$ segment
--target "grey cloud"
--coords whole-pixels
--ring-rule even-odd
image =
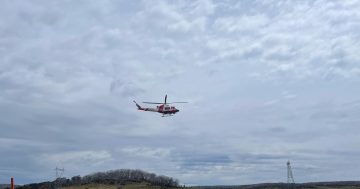
[[[124,96],[133,97],[140,93],[142,93],[145,91],[135,86],[131,83],[124,83],[120,80],[115,80],[111,82],[110,87],[110,92],[115,93],[119,92],[120,94]]]
[[[62,160],[68,176],[118,168],[137,168],[179,178],[183,183],[214,184],[240,184],[269,181],[274,182],[282,181],[287,159],[293,161],[298,182],[355,178],[359,165],[354,161],[358,155],[358,82],[358,26],[357,21],[359,4],[355,1],[338,2],[318,1],[240,1],[178,1],[110,1],[97,2],[3,1],[0,7],[0,113],[3,117],[0,121],[0,154],[8,154],[0,160],[0,182],[6,182],[10,174],[18,179],[19,184],[53,179],[53,168]],[[165,94],[176,100],[186,100],[192,103],[176,106],[182,111],[174,117],[163,119],[159,115],[137,111],[131,100],[162,99]]]
[[[182,155],[178,154],[174,154],[174,156],[172,161],[179,162],[183,170],[192,169],[206,169],[207,166],[211,166],[229,164],[233,162],[228,156],[219,154],[220,155],[212,154],[197,154],[191,153],[194,155],[189,156],[189,153],[187,153]]]

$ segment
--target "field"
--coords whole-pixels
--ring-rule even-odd
[[[95,184],[91,184],[78,186],[66,187],[62,187],[62,189],[162,189],[161,187],[157,186],[151,186],[147,183],[128,183],[130,184],[122,185],[113,185]],[[276,189],[287,188],[285,187],[268,186],[262,185],[264,186],[210,186],[200,187],[202,186],[196,187],[185,187],[188,189]],[[303,186],[299,187],[295,187],[298,189],[308,189],[306,188],[313,189],[360,189],[360,186]],[[172,189],[170,188],[165,188],[168,189]],[[171,188],[174,189],[176,188]]]

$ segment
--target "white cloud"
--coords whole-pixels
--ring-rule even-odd
[[[211,48],[217,47],[214,55],[211,59],[215,62],[222,62],[232,60],[235,56],[239,61],[250,58],[246,52],[251,52],[255,43],[259,53],[250,54],[256,64],[263,64],[265,69],[261,74],[273,77],[281,76],[285,73],[292,78],[298,78],[321,77],[331,74],[337,77],[357,77],[357,74],[352,74],[351,70],[358,67],[359,57],[357,52],[360,46],[355,44],[359,37],[355,32],[360,25],[354,24],[354,20],[359,16],[356,12],[354,7],[358,7],[358,4],[350,6],[341,3],[327,2],[318,2],[314,3],[308,2],[283,3],[279,2],[278,4],[264,5],[267,9],[271,6],[275,6],[274,10],[280,10],[275,14],[270,11],[256,14],[250,14],[246,12],[239,16],[228,16],[218,17],[213,25],[216,35],[209,39]],[[242,7],[234,6],[235,9],[242,10]],[[336,9],[333,7],[341,7]],[[336,69],[328,69],[332,67]]]
[[[61,164],[66,165],[70,168],[70,165],[76,166],[74,165],[88,165],[93,164],[97,165],[102,164],[112,159],[112,155],[107,151],[68,151],[66,152],[57,153],[49,154],[43,154],[36,158],[39,164],[40,163],[41,163],[52,166],[60,163]]]
[[[214,26],[217,29],[221,31],[232,32],[247,32],[251,31],[262,30],[265,25],[269,24],[269,18],[261,14],[258,15],[246,15],[239,17],[231,17],[219,18],[215,21]]]

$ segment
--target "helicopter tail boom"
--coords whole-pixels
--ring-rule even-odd
[[[136,105],[139,111],[140,110],[147,111],[158,112],[158,109],[152,108],[144,108],[140,106],[140,105],[135,102],[137,101],[133,101]]]

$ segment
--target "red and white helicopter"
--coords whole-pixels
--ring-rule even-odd
[[[160,104],[160,106],[158,106],[155,108],[144,108],[140,106],[140,105],[135,102],[137,101],[133,101],[136,105],[138,109],[139,110],[146,111],[157,112],[162,114],[162,117],[166,116],[164,115],[171,116],[180,111],[173,106],[169,106],[169,104],[180,103],[188,103],[186,102],[173,102],[167,103],[167,94],[165,97],[164,103],[154,102],[144,102],[142,103],[151,104]]]

